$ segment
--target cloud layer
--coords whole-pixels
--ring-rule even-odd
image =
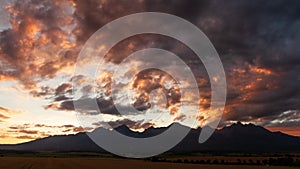
[[[56,78],[57,74],[65,69],[72,69],[76,61],[77,55],[85,41],[97,30],[105,24],[119,17],[137,12],[152,11],[171,13],[184,18],[198,26],[211,40],[219,54],[224,66],[227,77],[228,93],[226,109],[221,126],[237,121],[252,122],[266,126],[279,127],[286,126],[299,127],[300,93],[300,59],[299,55],[300,51],[300,18],[299,14],[300,6],[299,1],[286,1],[282,0],[268,1],[239,1],[221,2],[214,0],[189,1],[141,0],[136,0],[131,3],[115,0],[108,1],[104,0],[97,1],[89,0],[53,0],[46,0],[36,1],[30,0],[25,2],[18,1],[6,7],[9,14],[10,28],[0,32],[0,81],[16,80],[24,89],[29,90],[31,95],[47,99],[51,102],[45,108],[65,111],[75,110],[72,101],[85,101],[91,98],[85,95],[97,87],[87,85],[82,90],[84,98],[73,98],[70,78],[77,78],[78,83],[84,83],[80,77],[70,77],[58,86],[45,86],[40,84],[41,81]],[[207,110],[210,105],[210,86],[207,74],[202,64],[193,53],[183,44],[167,37],[152,35],[139,35],[123,41],[113,48],[105,57],[107,63],[116,65],[125,57],[138,50],[151,47],[163,48],[176,54],[190,66],[197,79],[201,100],[197,101],[202,103],[201,111]],[[152,90],[160,88],[163,82],[152,83],[148,75],[139,74],[133,86],[141,91],[133,104],[143,110],[147,110],[148,95]],[[110,100],[106,98],[109,94],[110,75],[102,75],[101,90],[103,94],[98,96],[99,104],[105,114],[119,115]],[[180,102],[180,94],[174,90],[172,95],[168,98],[166,107],[177,108],[172,106]],[[0,120],[9,119],[8,115],[0,112]],[[161,94],[167,91],[161,90]],[[89,110],[88,104],[85,109]]]

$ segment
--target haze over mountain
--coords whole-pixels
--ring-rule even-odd
[[[207,152],[230,152],[253,153],[264,153],[287,152],[300,152],[300,137],[292,136],[278,132],[271,132],[262,127],[251,124],[237,123],[219,130],[216,130],[212,137],[206,142],[202,144],[198,144],[198,138],[202,128],[195,129],[191,129],[190,133],[179,144],[169,151],[175,153],[184,153]],[[74,135],[52,136],[25,143],[12,145],[0,145],[0,150],[29,151],[42,151],[65,152],[73,151],[98,152],[105,152],[102,148],[98,147],[85,133],[79,133]],[[140,133],[131,131],[127,126],[123,125],[114,129],[125,135],[133,137],[150,137],[158,134],[166,130],[169,127],[157,128],[151,127]],[[172,125],[177,125],[180,127],[187,127],[174,122]],[[103,128],[99,128],[95,130],[103,130]]]

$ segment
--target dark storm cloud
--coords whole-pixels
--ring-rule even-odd
[[[276,119],[270,119],[273,121],[265,121],[264,125],[268,126],[269,127],[274,127],[272,126],[279,127],[292,127],[299,126],[300,120],[300,111],[298,110],[294,110],[290,111],[286,111],[277,116]]]
[[[196,21],[201,14],[205,11],[206,11],[209,6],[212,3],[208,0],[191,0],[187,1],[183,0],[146,0],[145,2],[147,11],[156,12],[160,12],[169,13],[174,15],[179,16],[192,22]]]
[[[217,18],[220,22],[216,31],[210,33],[210,29],[205,31],[214,44],[216,48],[220,53],[228,76],[229,91],[228,106],[229,111],[225,116],[225,120],[258,121],[262,119],[269,121],[280,119],[280,114],[285,111],[290,110],[300,110],[299,102],[300,98],[299,88],[300,84],[299,76],[300,68],[299,56],[300,52],[296,44],[300,42],[299,30],[300,26],[299,3],[298,1],[268,1],[264,2],[252,1],[231,1],[233,2],[215,5],[206,13],[210,17]],[[239,63],[238,68],[245,70],[245,73],[232,72],[235,63]],[[250,66],[266,69],[274,73],[263,72],[262,69],[250,70]],[[248,89],[235,91],[240,89],[248,85]],[[290,114],[291,118],[297,118],[294,114]]]
[[[119,6],[116,13],[105,12],[106,8],[116,2],[113,1],[99,5],[100,2],[94,3],[90,0],[85,6],[81,2],[77,3],[75,15],[81,20],[77,26],[78,32],[76,35],[79,40],[85,41],[84,34],[89,35],[95,31],[104,24],[115,18],[128,14],[141,11],[155,11],[171,13],[189,20],[198,26],[210,39],[219,53],[227,75],[228,87],[228,100],[224,120],[236,120],[257,122],[263,119],[270,121],[278,118],[282,112],[289,110],[299,110],[300,93],[299,92],[300,79],[299,74],[300,70],[299,49],[298,44],[300,44],[300,22],[299,17],[300,3],[297,1],[286,1],[282,0],[270,1],[239,1],[235,0],[230,2],[210,1],[168,1],[154,0],[135,3],[129,10],[122,8],[128,6],[124,4]],[[177,54],[187,62],[197,77],[201,96],[205,98],[203,102],[205,108],[209,107],[210,96],[209,81],[202,64],[188,48],[172,39],[150,35],[144,36],[136,36],[123,41],[113,48],[106,57],[107,61],[118,63],[126,56],[137,50],[150,47],[159,47],[173,52]],[[70,108],[70,103],[66,102],[64,107]],[[104,7],[105,10],[96,10]],[[289,115],[293,118],[293,113]]]
[[[200,29],[201,27],[201,21],[205,20],[205,16],[215,19],[216,28],[213,29],[204,30],[218,50],[222,54],[230,54],[228,60],[234,60],[240,57],[252,64],[257,64],[263,67],[273,69],[277,71],[282,71],[286,69],[290,69],[294,66],[299,64],[299,56],[298,58],[299,49],[296,44],[298,44],[300,39],[299,32],[299,5],[299,1],[286,1],[278,0],[276,1],[267,1],[263,2],[255,1],[237,1],[213,3],[204,16],[199,17]],[[234,54],[234,58],[230,56]]]
[[[63,101],[72,99],[64,95],[62,95],[60,96],[55,97],[54,102]]]
[[[119,116],[121,115],[120,112],[123,114],[129,114],[131,115],[137,113],[135,112],[131,112],[132,108],[130,106],[122,105],[118,105],[119,110],[116,108],[112,100],[110,99],[96,98],[98,99],[86,98],[81,98],[77,100],[66,100],[59,103],[55,102],[45,107],[47,109],[51,108],[52,109],[68,111],[77,111],[83,114],[94,115],[101,113],[97,111],[98,107],[102,114],[107,114]],[[136,109],[142,111],[147,109],[142,106],[136,106]],[[96,101],[97,103],[97,107],[95,107],[93,103]],[[74,104],[78,105],[77,106],[75,110]]]
[[[30,94],[34,97],[38,97],[47,99],[52,101],[55,102],[63,101],[72,99],[72,84],[70,83],[64,83],[55,88],[52,88],[48,86],[43,86],[30,91]]]
[[[45,97],[51,95],[53,95],[54,89],[51,88],[47,86],[43,86],[41,87],[39,88],[41,89],[37,89],[30,91],[30,94],[35,97]]]
[[[16,79],[27,88],[36,88],[36,78],[53,78],[58,71],[66,66],[73,65],[79,49],[90,36],[103,25],[115,19],[128,14],[146,11],[154,11],[170,13],[187,19],[199,27],[210,39],[218,52],[223,63],[227,77],[228,91],[228,100],[224,120],[238,120],[255,122],[268,121],[273,121],[281,118],[282,113],[291,110],[299,112],[300,92],[299,94],[300,78],[299,74],[300,70],[300,1],[273,0],[261,1],[256,0],[248,1],[235,0],[231,1],[203,0],[136,0],[131,2],[120,0],[102,1],[87,0],[65,1],[73,5],[73,12],[65,13],[67,8],[62,8],[64,1],[52,1],[43,0],[39,1],[17,2],[10,8],[12,28],[0,33],[0,80],[11,79]],[[188,48],[172,39],[164,38],[151,35],[137,36],[129,40],[125,40],[112,49],[106,57],[108,62],[118,63],[121,59],[137,50],[150,47],[157,47],[169,50],[177,54],[187,62],[197,77],[201,96],[205,98],[204,108],[208,108],[210,100],[209,80],[202,64]],[[56,95],[54,103],[48,107],[60,110],[75,110],[71,98],[64,95],[68,90],[62,86],[61,88],[53,89],[44,88],[31,94],[35,96]],[[58,49],[64,48],[65,52],[56,55],[48,51],[49,57],[32,49],[43,49],[44,45],[50,48],[52,52],[59,53]],[[117,114],[110,101],[99,101],[108,114]],[[289,118],[298,118],[294,113],[288,113]],[[74,25],[66,31],[61,28],[69,25]],[[86,87],[82,92],[87,92],[92,88]],[[69,42],[68,46],[63,46],[65,40]],[[40,33],[31,35],[35,30]],[[76,80],[81,83],[79,75]],[[42,62],[34,62],[39,59]],[[86,110],[90,110],[87,104]]]
[[[109,22],[122,16],[139,12],[145,11],[145,4],[140,0],[134,0],[129,3],[125,0],[112,0],[106,1],[98,0],[100,1],[90,0],[77,0],[73,2],[76,4],[76,9],[74,13],[74,16],[78,22],[77,26],[74,31],[75,35],[76,35],[79,42],[84,42],[96,31],[104,25]]]
[[[69,83],[64,83],[62,84],[56,88],[55,93],[55,95],[59,95],[64,94],[70,90],[67,89],[71,89],[72,85]]]

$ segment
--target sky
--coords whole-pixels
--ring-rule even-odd
[[[74,74],[77,58],[83,46],[92,34],[106,24],[120,17],[140,12],[164,12],[184,18],[195,25],[206,34],[216,49],[224,66],[227,84],[227,99],[225,109],[219,127],[223,127],[239,121],[263,126],[272,131],[279,131],[292,135],[300,136],[300,47],[300,2],[295,0],[290,1],[280,0],[253,1],[181,0],[133,0],[129,3],[124,0],[5,0],[0,2],[0,144],[20,143],[53,135],[70,134],[85,131],[90,131],[98,127],[106,127],[103,122],[107,122],[113,127],[124,124],[134,130],[141,131],[151,126],[158,127],[167,126],[174,122],[194,127],[202,127],[214,116],[214,112],[209,110],[211,102],[211,91],[209,78],[202,62],[187,46],[176,40],[162,35],[146,34],[138,35],[125,39],[112,48],[103,58],[94,84],[86,77]],[[158,48],[167,50],[177,55],[189,66],[195,77],[200,95],[199,101],[193,93],[186,94],[180,93],[180,88],[187,88],[191,85],[185,81],[176,81],[172,75],[184,76],[177,65],[170,62],[168,72],[153,70],[137,72],[137,68],[148,61],[129,60],[120,67],[120,63],[129,55],[137,51],[148,48]],[[85,103],[95,98],[102,113],[95,111],[87,104],[80,111],[74,109],[73,102]],[[113,101],[111,86],[115,78],[118,82],[118,101]],[[159,63],[168,63],[164,56],[153,56]],[[81,116],[90,118],[89,123],[82,125]],[[139,112],[131,112],[127,105],[133,105]],[[115,106],[122,107],[123,113],[117,112]],[[187,102],[188,106],[180,107],[181,102]],[[123,99],[126,94],[131,95],[131,99]],[[190,124],[193,119],[198,120],[196,125]],[[134,75],[132,81],[128,80],[128,75]],[[74,89],[74,83],[82,88]],[[86,67],[93,63],[87,62]]]

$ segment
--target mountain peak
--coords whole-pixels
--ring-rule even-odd
[[[118,131],[132,131],[127,125],[123,124],[121,125],[114,128],[114,129]]]
[[[182,124],[178,122],[173,122],[175,123],[172,123],[168,126],[165,128],[169,128],[173,126],[183,128],[185,128],[189,126],[182,125]]]
[[[239,121],[235,123],[236,125],[240,126],[244,126],[242,122]]]
[[[250,123],[245,123],[245,124],[239,121],[235,123],[234,123],[230,126],[228,127],[259,127],[255,125],[256,124]]]

